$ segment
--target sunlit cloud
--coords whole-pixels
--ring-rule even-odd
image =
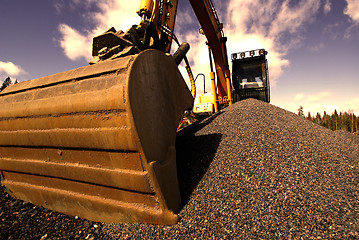
[[[344,11],[344,14],[348,15],[356,24],[359,24],[359,1],[355,0],[346,0],[347,2],[347,6]]]
[[[295,101],[299,101],[305,98],[304,97],[305,95],[303,93],[299,93],[295,95]]]
[[[341,112],[347,112],[350,110],[359,116],[359,98],[352,99],[349,101],[337,101],[339,100],[334,101],[333,99],[337,99],[334,92],[330,90],[321,91],[314,93],[309,94],[303,93],[298,93],[291,97],[288,97],[282,100],[280,107],[292,112],[297,113],[300,106],[302,106],[304,112],[306,116],[309,111],[313,117],[317,112],[323,114],[324,110],[328,114],[332,114],[336,109],[338,113]]]
[[[309,103],[301,101],[286,101],[288,102],[284,102],[279,106],[282,108],[286,110],[297,114],[300,107],[303,107],[303,113],[307,116],[309,111],[312,116],[316,114],[317,112],[322,114],[325,110],[327,114],[331,114],[335,109],[339,109],[338,106],[333,106],[325,104],[319,103]]]
[[[308,95],[307,97],[307,101],[310,102],[317,102],[322,100],[332,95],[332,93],[328,91],[322,91],[324,92],[315,93],[317,94]]]
[[[98,1],[88,0],[86,1],[92,2],[97,5],[100,10],[102,10],[89,17],[93,17],[98,27],[91,32],[97,35],[101,33],[111,27],[115,27],[117,30],[121,30],[125,31],[135,24],[139,24],[140,19],[136,12],[139,7],[139,1],[132,1],[110,0],[104,0]]]
[[[0,75],[4,75],[13,77],[17,77],[21,75],[26,74],[26,71],[25,71],[19,66],[13,63],[8,61],[6,62],[0,61]]]
[[[345,0],[347,1],[347,5],[345,9],[344,10],[344,14],[348,15],[350,17],[352,24],[346,30],[344,35],[344,39],[348,39],[352,38],[354,32],[355,34],[359,28],[359,1],[355,0]]]
[[[92,43],[88,37],[83,35],[76,30],[69,26],[65,24],[60,24],[58,28],[62,36],[62,37],[59,41],[61,46],[63,49],[65,55],[70,59],[74,61],[79,60],[83,58],[86,60],[90,59],[91,55],[91,43]]]
[[[309,102],[309,103],[313,102],[317,102],[331,96],[332,94],[333,93],[329,90],[325,91],[322,91],[317,93],[311,94],[298,93],[294,96],[294,100],[297,101]]]
[[[263,1],[265,0],[257,1],[243,0],[239,1],[235,0],[231,0],[228,5],[227,14],[222,14],[228,17],[224,18],[226,34],[229,36],[228,45],[228,52],[235,52],[260,48],[265,48],[268,52],[269,72],[272,85],[275,85],[285,68],[290,66],[290,63],[286,56],[291,50],[299,47],[303,38],[301,34],[304,29],[304,24],[312,21],[314,16],[318,11],[320,7],[320,1],[310,0],[293,3],[289,1],[280,1],[273,0]]]
[[[359,115],[359,98],[356,98],[346,102],[341,109],[344,111],[348,111],[350,110],[354,112],[358,117]]]
[[[90,29],[75,29],[65,22],[57,26],[61,36],[59,40],[60,44],[64,51],[64,54],[70,59],[74,61],[84,59],[87,61],[91,59],[92,43],[92,38],[104,32],[111,27],[114,27],[118,30],[126,30],[134,24],[139,23],[139,18],[136,13],[139,6],[138,1],[103,0],[95,1],[96,0],[73,0],[69,2],[68,7],[73,9],[78,7],[89,8],[94,5],[99,12],[89,12],[83,16],[89,21],[93,23],[94,28]],[[61,1],[58,1],[54,6],[57,10],[59,7],[64,8]]]

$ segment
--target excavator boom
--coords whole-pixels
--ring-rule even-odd
[[[215,97],[218,93],[218,97],[213,101],[222,103],[229,102],[227,103],[232,104],[231,88],[230,79],[230,73],[228,63],[228,59],[226,45],[227,38],[224,36],[223,29],[223,24],[219,20],[212,2],[211,0],[204,0],[200,1],[194,0],[189,0],[194,11],[201,25],[203,32],[207,39],[207,43],[210,50],[213,56],[217,75],[217,90],[214,86],[212,90]],[[218,101],[218,98],[223,100]],[[210,72],[213,72],[212,68]]]

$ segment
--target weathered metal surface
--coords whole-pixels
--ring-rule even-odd
[[[181,207],[180,196],[177,179],[175,144],[176,128],[184,110],[192,107],[193,99],[172,58],[157,50],[148,50],[139,54],[80,68],[30,81],[20,83],[7,88],[0,95],[0,168],[2,176],[1,182],[13,196],[63,213],[103,222],[143,222],[159,224],[175,224],[178,218],[176,213]]]

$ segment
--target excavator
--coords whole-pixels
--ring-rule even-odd
[[[175,224],[178,220],[178,213],[181,208],[181,200],[177,176],[175,140],[177,127],[185,110],[192,108],[195,92],[192,80],[192,92],[187,86],[178,68],[178,64],[184,59],[190,79],[194,79],[186,55],[190,45],[184,43],[180,44],[174,33],[174,29],[178,0],[142,0],[138,11],[140,23],[123,33],[112,28],[93,39],[93,50],[90,65],[28,81],[21,82],[8,87],[0,93],[0,168],[1,182],[9,194],[19,199],[62,213],[95,221],[116,223],[123,222],[137,222],[167,225]],[[206,37],[209,50],[212,54],[217,75],[217,81],[211,61],[211,78],[213,86],[216,90],[213,96],[215,104],[231,104],[231,88],[226,46],[226,38],[212,2],[208,0],[189,0]],[[173,41],[179,44],[178,50],[172,56],[169,52]]]

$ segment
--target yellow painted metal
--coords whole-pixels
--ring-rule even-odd
[[[213,113],[215,111],[214,108],[214,103],[213,101],[214,99],[212,91],[211,93],[205,93],[201,94],[196,97],[193,109],[193,112],[197,114],[209,113]]]
[[[184,68],[186,68],[190,81],[191,86],[191,90],[193,98],[197,97],[196,96],[196,87],[195,82],[192,71],[189,65],[188,65]]]
[[[228,98],[226,83],[225,72],[228,71],[229,73],[228,59],[226,47],[226,39],[222,30],[222,24],[220,24],[219,20],[215,11],[212,1],[206,0],[189,0],[190,3],[205,35],[208,42],[208,47],[210,48],[213,55],[214,63],[217,75],[217,85],[216,83],[217,90],[218,100]]]
[[[167,53],[169,53],[171,49],[172,39],[166,34],[162,34],[162,32],[161,28],[164,26],[173,33],[174,31],[175,24],[177,12],[178,2],[178,0],[152,0],[154,1],[154,5],[150,21],[154,23],[158,33],[161,41],[167,41],[168,43],[165,49],[163,50]],[[160,9],[160,5],[162,5],[162,9]],[[167,38],[166,40],[161,38]]]
[[[181,206],[176,167],[175,139],[177,126],[184,110],[193,107],[193,99],[189,90],[172,58],[157,50],[147,50],[139,54],[96,64],[41,78],[12,85],[0,93],[0,161],[1,181],[11,195],[26,201],[66,214],[79,216],[93,221],[110,222],[144,222],[158,224],[175,224],[178,219],[176,214]]]
[[[229,70],[226,70],[225,72],[225,76],[227,89],[227,93],[229,106],[233,105],[232,104],[232,95],[231,86],[230,75]]]
[[[216,87],[215,78],[215,74],[214,72],[210,72],[210,77],[212,86],[213,100],[214,104],[215,112],[218,112],[218,108],[217,95]]]
[[[154,3],[153,0],[141,0],[140,7],[138,11],[137,12],[140,16],[145,15],[148,17],[146,18],[150,18],[152,14],[153,8]]]

